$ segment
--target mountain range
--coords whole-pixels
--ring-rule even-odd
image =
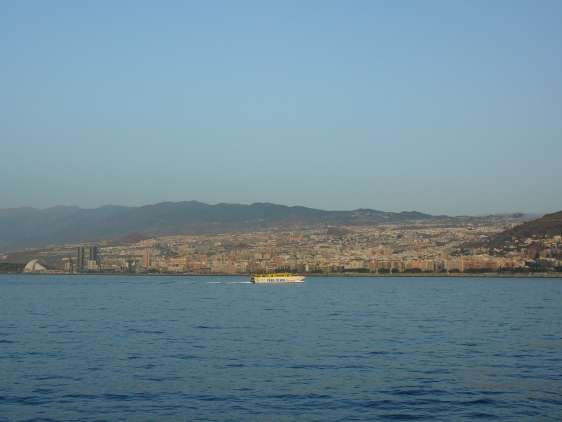
[[[58,206],[45,209],[26,207],[6,209],[0,209],[0,250],[11,250],[55,244],[103,240],[114,240],[129,236],[151,236],[177,234],[196,234],[215,233],[242,230],[256,230],[273,227],[299,227],[322,224],[327,225],[402,223],[434,219],[438,217],[414,211],[404,212],[387,212],[369,209],[359,209],[351,211],[329,211],[299,206],[288,206],[269,203],[254,203],[249,205],[221,203],[212,205],[196,201],[168,202],[136,207],[115,206],[111,205],[90,209],[68,206]]]

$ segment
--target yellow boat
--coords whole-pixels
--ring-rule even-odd
[[[270,273],[268,274],[255,274],[251,276],[251,282],[255,284],[264,284],[287,283],[300,283],[304,282],[305,277],[288,273]]]

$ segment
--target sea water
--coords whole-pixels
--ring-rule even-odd
[[[36,420],[233,421],[277,421],[422,420],[435,421],[484,420],[515,421],[562,420],[562,279],[447,278],[308,278],[303,285],[250,285],[244,277],[38,276],[4,275],[0,277],[0,421]]]

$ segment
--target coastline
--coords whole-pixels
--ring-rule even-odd
[[[367,273],[356,273],[351,272],[347,273],[295,273],[310,278],[319,278],[323,277],[336,278],[433,278],[437,277],[442,278],[516,278],[518,279],[537,278],[562,279],[562,272],[556,273],[496,273],[492,272],[482,273],[391,273],[387,274]],[[251,274],[213,273],[139,273],[87,272],[83,273],[45,272],[28,273],[16,272],[0,272],[0,275],[43,276],[47,275],[52,276],[106,276],[129,277],[250,277]]]

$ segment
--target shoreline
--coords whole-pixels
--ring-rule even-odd
[[[366,273],[294,273],[309,278],[329,277],[330,278],[432,278],[526,278],[539,278],[562,279],[562,272],[556,273],[489,273],[392,273],[388,274]],[[212,273],[124,273],[98,272],[84,273],[44,272],[40,273],[4,272],[0,272],[0,275],[35,276],[47,275],[52,276],[102,276],[131,277],[250,277],[250,274]]]

